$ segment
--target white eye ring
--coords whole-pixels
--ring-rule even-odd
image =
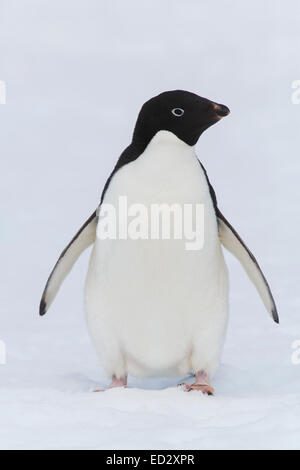
[[[181,108],[173,108],[175,109],[171,109],[173,110],[171,111],[174,116],[178,117],[182,117],[184,113],[184,110]]]

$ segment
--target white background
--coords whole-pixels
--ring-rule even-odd
[[[187,448],[300,448],[300,366],[291,364],[292,342],[300,338],[299,255],[300,106],[291,103],[292,82],[300,77],[299,63],[300,41],[300,3],[296,0],[222,0],[152,1],[130,0],[0,0],[0,79],[7,83],[7,105],[0,105],[1,195],[1,298],[0,337],[7,345],[7,366],[0,366],[0,448]],[[196,393],[185,393],[176,387],[176,379],[138,381],[130,377],[128,389],[96,394],[89,392],[98,385],[107,385],[86,331],[83,304],[83,288],[88,259],[86,252],[75,267],[46,317],[38,318],[38,304],[47,277],[60,252],[98,204],[103,185],[122,150],[128,145],[139,108],[145,100],[162,91],[177,88],[186,89],[229,106],[232,114],[202,136],[197,147],[198,156],[204,164],[217,193],[220,209],[240,233],[259,260],[272,287],[281,319],[279,328],[269,319],[256,292],[235,260],[228,256],[231,279],[231,320],[222,365],[214,381],[217,396],[209,398]]]

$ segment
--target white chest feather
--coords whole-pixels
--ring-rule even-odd
[[[204,204],[204,244],[201,250],[186,251],[186,240],[130,240],[97,240],[92,254],[86,288],[86,302],[89,328],[104,366],[108,374],[122,375],[128,372],[137,375],[167,373],[185,373],[203,368],[211,374],[217,366],[223,342],[227,319],[227,273],[219,241],[216,218],[205,175],[194,153],[194,148],[187,145],[169,132],[161,131],[152,140],[142,155],[136,160],[122,167],[114,176],[105,195],[104,202],[117,206],[120,196],[127,196],[128,205],[141,204],[147,208],[154,204]]]

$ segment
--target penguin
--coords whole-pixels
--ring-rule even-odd
[[[128,374],[138,377],[155,376],[184,376],[191,373],[195,377],[194,384],[182,383],[184,391],[196,390],[208,395],[214,395],[211,380],[219,366],[228,324],[228,274],[222,249],[222,245],[239,260],[258,292],[268,312],[275,322],[280,323],[274,299],[267,281],[256,259],[237,232],[220,211],[215,193],[203,164],[197,159],[195,146],[204,131],[230,113],[228,107],[187,91],[176,90],[164,92],[146,102],[140,110],[130,144],[120,156],[104,187],[99,205],[61,254],[47,282],[40,304],[40,316],[47,312],[65,278],[80,255],[88,247],[93,244],[86,281],[85,300],[88,329],[103,367],[111,382],[110,387],[126,387]],[[184,249],[184,240],[100,238],[99,234],[103,221],[102,208],[106,205],[117,206],[120,196],[126,196],[129,204],[139,203],[148,208],[153,204],[201,204],[204,209],[204,221],[203,226],[204,242],[201,249],[191,251]]]

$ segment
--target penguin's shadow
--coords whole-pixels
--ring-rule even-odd
[[[278,371],[269,370],[264,372],[264,379],[257,383],[257,371],[255,368],[248,370],[230,365],[226,364],[222,364],[212,382],[216,392],[215,397],[231,397],[238,396],[240,397],[264,393],[266,389],[273,390],[277,382]],[[163,390],[176,387],[182,382],[186,382],[192,384],[194,380],[194,374],[176,377],[155,377],[140,379],[128,376],[128,388],[144,390]],[[81,380],[81,385],[78,384],[78,388],[85,389],[85,391],[91,391],[97,389],[107,389],[110,382],[105,380],[97,382],[89,378],[82,376],[77,377],[73,376],[73,380]]]
[[[131,376],[128,377],[128,383],[127,387],[130,389],[151,390],[162,390],[176,387],[182,382],[187,382],[192,383],[194,378],[192,374],[181,377],[155,377],[139,379]],[[109,381],[105,381],[97,382],[86,378],[89,382],[89,391],[97,389],[108,389],[109,385]]]
[[[235,395],[239,388],[239,384],[251,383],[251,375],[247,372],[228,365],[222,365],[213,381],[213,384],[216,388],[216,395]],[[128,389],[153,390],[163,390],[176,387],[182,382],[186,382],[192,384],[194,380],[194,374],[187,374],[189,375],[174,377],[151,377],[141,379],[130,376],[128,378]],[[80,374],[71,374],[64,377],[65,388],[75,393],[78,392],[89,392],[100,389],[105,391],[109,386],[109,380],[104,378],[97,381],[90,377]],[[253,375],[254,377],[255,372],[254,370]],[[241,392],[244,388],[243,385]]]

